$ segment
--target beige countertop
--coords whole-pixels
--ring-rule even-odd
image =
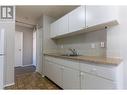
[[[49,56],[61,58],[65,59],[69,59],[79,61],[85,61],[97,63],[104,64],[108,64],[117,65],[121,63],[122,61],[122,59],[118,58],[110,58],[95,56],[82,56],[84,55],[78,56],[62,56],[61,54],[47,53],[49,54],[45,54],[43,55],[48,55]]]

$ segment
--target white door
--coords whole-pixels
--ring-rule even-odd
[[[0,29],[0,89],[3,89],[4,83],[4,59],[5,55],[4,52],[5,54],[4,49],[5,42],[4,44],[4,42],[5,38],[4,40],[5,34],[4,36],[5,30],[4,29]]]
[[[16,31],[15,34],[15,67],[22,66],[23,66],[22,64],[22,60],[23,46],[23,32],[20,32]]]
[[[33,34],[33,65],[36,66],[36,31],[34,31]]]
[[[3,89],[4,81],[4,56],[1,56],[0,54],[0,89]]]
[[[72,69],[64,67],[63,70],[63,89],[80,89],[80,82],[79,71]]]
[[[5,30],[4,29],[0,29],[0,54],[4,54],[5,53],[4,48],[4,47],[5,43],[4,45],[5,39]]]
[[[113,81],[106,79],[105,79],[101,77],[86,73],[83,73],[82,71],[81,76],[81,89],[90,89],[88,90],[93,89],[94,90],[95,89],[99,89],[97,90],[102,89],[115,89],[116,87],[115,83]]]

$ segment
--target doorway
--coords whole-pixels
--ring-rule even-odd
[[[43,46],[42,42],[43,44],[42,39],[42,34],[43,28],[37,28],[33,33],[33,65],[36,66],[36,71],[40,73],[41,75],[42,73],[42,54],[43,56],[42,51],[42,44]]]
[[[36,68],[32,63],[33,63],[33,59],[32,61],[33,55],[33,28],[28,27],[21,25],[16,25],[15,32],[15,63],[14,67],[15,75],[15,82],[17,78],[17,77],[23,74],[30,73],[34,72]]]
[[[15,67],[19,67],[14,70],[18,72],[18,69],[20,69],[19,71],[23,70],[22,69],[22,67],[30,66],[34,67],[32,66],[36,67],[34,69],[36,68],[36,72],[40,72],[38,73],[42,74],[42,54],[43,56],[42,49],[42,44],[43,46],[42,42],[43,44],[42,39],[42,34],[43,28],[39,27],[41,28],[36,27],[34,30],[30,28],[21,26],[16,25],[18,26],[16,26],[15,39]]]

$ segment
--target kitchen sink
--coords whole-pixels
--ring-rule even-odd
[[[70,54],[63,54],[60,56],[69,56],[73,57],[77,56],[81,56],[82,55],[78,55]]]
[[[73,53],[67,53],[60,55],[63,56],[72,56],[70,57],[80,56],[77,51],[76,49],[69,48],[68,50],[72,52]]]

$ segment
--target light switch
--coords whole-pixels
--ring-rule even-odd
[[[61,45],[61,48],[63,48],[63,45]]]
[[[91,46],[91,48],[95,48],[95,43],[92,43]]]
[[[100,47],[104,48],[105,47],[105,43],[104,42],[100,42]]]

